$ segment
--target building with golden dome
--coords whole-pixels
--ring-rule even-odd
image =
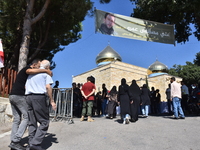
[[[109,63],[113,61],[122,61],[121,56],[113,49],[108,45],[108,46],[97,55],[96,59],[96,63],[98,66],[101,65]]]
[[[108,45],[108,46],[97,55],[96,60],[97,67],[95,68],[80,74],[73,77],[73,82],[80,83],[85,83],[88,76],[92,76],[91,75],[95,77],[95,84],[97,88],[97,91],[102,91],[102,84],[105,83],[108,90],[110,90],[114,85],[118,87],[121,83],[121,78],[125,78],[129,86],[134,78],[136,80],[138,85],[141,86],[144,84],[148,83],[149,88],[153,87],[160,90],[161,97],[161,101],[165,102],[166,100],[166,96],[165,92],[168,87],[168,85],[170,82],[171,75],[167,74],[168,68],[168,67],[157,60],[147,68],[145,68],[137,66],[123,62],[121,56],[113,49]],[[182,80],[182,78],[176,77],[176,79],[178,82]]]
[[[148,69],[148,73],[149,77],[151,77],[163,74],[167,74],[168,70],[168,67],[162,63],[157,60],[152,64],[150,65]]]

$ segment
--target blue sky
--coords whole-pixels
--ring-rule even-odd
[[[81,23],[83,24],[82,39],[65,47],[63,51],[57,53],[54,57],[53,61],[55,61],[57,66],[53,71],[53,77],[54,81],[59,80],[60,82],[60,88],[66,88],[71,87],[72,79],[72,75],[75,76],[84,72],[88,71],[97,67],[95,60],[97,55],[109,44],[121,57],[123,62],[146,68],[147,68],[158,59],[162,63],[166,64],[170,69],[174,64],[181,65],[185,65],[185,62],[188,61],[192,62],[195,58],[196,53],[200,52],[200,42],[193,36],[190,37],[190,41],[185,44],[176,44],[176,46],[169,44],[165,44],[153,42],[142,41],[130,39],[115,37],[98,33],[95,33],[95,21],[94,17],[90,17],[86,16],[84,21]],[[118,1],[120,0],[113,0],[108,4],[100,4],[98,0],[95,1],[94,6],[97,9],[118,14],[129,16],[133,11],[133,7],[132,3],[128,0]]]

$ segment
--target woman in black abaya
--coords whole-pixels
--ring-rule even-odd
[[[111,119],[116,117],[116,110],[117,100],[117,96],[118,92],[117,91],[116,86],[113,86],[111,90],[108,95],[108,101],[109,99],[108,103],[107,108],[108,117]]]
[[[129,121],[133,122],[136,122],[138,119],[138,113],[141,101],[140,103],[140,99],[141,91],[135,80],[132,80],[132,84],[131,84],[129,89],[130,89],[131,96],[131,100],[133,101],[131,105],[131,120]]]
[[[130,102],[131,104],[130,99],[129,87],[126,83],[126,79],[123,78],[121,81],[121,85],[119,87],[118,96],[118,100],[120,107],[120,111],[121,117],[123,120],[123,124],[128,124],[129,122],[131,112],[130,109]]]
[[[149,109],[150,104],[151,106],[150,95],[150,90],[148,89],[146,84],[143,84],[142,90],[140,91],[142,91],[141,96],[141,102],[142,100],[141,106],[142,110],[142,114],[144,117],[148,117]]]

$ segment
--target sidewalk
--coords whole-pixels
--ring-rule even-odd
[[[147,118],[139,118],[139,121],[135,123],[131,123],[127,125],[123,125],[119,120],[119,117],[112,120],[103,118],[93,118],[96,120],[94,122],[90,122],[84,121],[80,123],[79,118],[73,118],[74,124],[69,124],[66,122],[51,122],[48,132],[43,142],[42,147],[49,150],[115,150],[127,150],[131,149],[138,150],[200,150],[200,144],[199,140],[200,132],[199,130],[200,126],[200,116],[190,116],[185,119],[174,120],[169,116],[150,116]],[[9,150],[8,145],[10,142],[10,135],[6,135],[0,138],[0,150]],[[27,131],[22,141],[27,143]]]

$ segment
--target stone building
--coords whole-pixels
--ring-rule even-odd
[[[98,92],[102,90],[102,84],[105,83],[108,90],[110,90],[114,85],[118,87],[121,83],[121,78],[125,78],[128,84],[130,85],[132,80],[134,79],[136,80],[138,85],[141,86],[144,84],[148,83],[149,88],[153,87],[160,90],[161,98],[161,102],[166,102],[166,96],[165,91],[168,87],[168,85],[170,82],[171,75],[167,74],[167,70],[168,70],[167,66],[163,64],[157,60],[147,68],[145,68],[126,63],[122,62],[122,59],[118,53],[108,45],[108,46],[97,55],[96,60],[97,67],[95,68],[80,74],[73,77],[73,82],[80,83],[85,83],[88,76],[92,76],[91,75],[95,77],[95,84]],[[183,78],[177,77],[176,76],[176,79],[179,83],[182,79]]]

